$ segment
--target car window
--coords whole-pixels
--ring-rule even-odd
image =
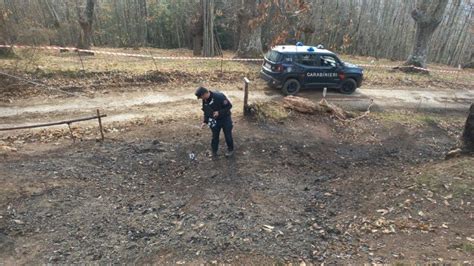
[[[289,63],[293,62],[293,58],[294,56],[290,54],[287,54],[283,56],[283,62],[285,62]]]
[[[276,51],[272,51],[274,50],[267,52],[266,56],[265,57],[269,60],[273,62],[278,62],[282,59],[283,55],[280,53]]]
[[[337,65],[337,61],[333,56],[327,55],[321,55],[320,58],[320,66],[323,67],[336,67]]]
[[[297,62],[300,64],[302,64],[308,66],[313,66],[313,67],[318,65],[317,62],[317,55],[315,54],[298,54],[296,57]]]

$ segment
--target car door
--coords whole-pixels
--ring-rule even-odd
[[[329,87],[337,87],[341,80],[340,79],[341,76],[339,75],[341,64],[339,60],[335,56],[331,55],[319,54],[318,57],[318,85]]]
[[[317,66],[318,62],[318,58],[317,54],[313,53],[305,53],[301,54],[296,55],[296,61],[295,63],[300,67],[302,76],[303,84],[306,86],[310,86],[316,84],[318,81],[317,76],[318,70]]]

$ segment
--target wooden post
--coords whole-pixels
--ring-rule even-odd
[[[67,123],[70,133],[71,137],[73,141],[74,144],[75,142],[75,137],[73,133],[73,131],[71,127],[71,123],[69,123],[71,122]]]
[[[80,60],[80,61],[82,68],[82,72],[85,72],[83,60],[81,54],[81,52],[79,51],[77,51],[77,54]]]
[[[147,50],[152,60],[155,67],[155,70],[158,71],[158,68],[154,57],[150,51],[148,50]]]
[[[220,72],[222,76],[223,73],[223,62],[224,56],[222,52],[220,66]]]
[[[97,116],[99,124],[100,131],[101,135],[101,141],[104,141],[104,137],[103,128],[102,126],[100,112],[98,108],[97,110]]]
[[[248,85],[250,82],[247,77],[244,77],[245,86],[244,87],[244,101],[243,110],[244,116],[249,115],[250,113],[249,107],[248,104]]]

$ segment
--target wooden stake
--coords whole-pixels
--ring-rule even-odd
[[[85,72],[83,60],[81,54],[81,52],[79,51],[77,51],[77,54],[80,60],[80,61],[82,68],[82,72]]]
[[[152,60],[155,67],[155,70],[158,71],[158,67],[156,63],[155,59],[151,52],[148,50],[147,50],[150,55]]]
[[[245,86],[244,89],[244,104],[243,109],[244,115],[248,115],[250,112],[248,105],[248,85],[250,82],[247,77],[244,77]]]
[[[101,135],[101,141],[104,141],[104,136],[102,124],[101,119],[100,112],[98,108],[97,110],[97,116],[99,124],[100,131]]]
[[[222,75],[223,71],[223,59],[224,57],[222,52],[222,55],[220,65],[220,72]]]

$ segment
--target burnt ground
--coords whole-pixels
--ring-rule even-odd
[[[43,141],[26,141],[32,137],[8,138],[3,142],[22,143],[18,152],[4,153],[0,165],[1,196],[0,201],[0,259],[7,264],[102,262],[107,263],[217,263],[256,264],[295,262],[329,263],[354,262],[441,262],[472,263],[474,230],[472,200],[473,157],[467,157],[444,161],[444,153],[456,145],[464,114],[422,116],[409,113],[375,114],[355,122],[342,123],[324,114],[304,115],[293,113],[283,122],[261,122],[235,117],[235,138],[237,150],[234,158],[212,160],[206,155],[211,133],[195,129],[193,117],[179,122],[155,120],[110,129],[103,144],[90,137],[72,144],[65,134],[51,134]]]
[[[251,101],[281,101],[281,95],[258,84],[259,64],[214,64],[202,62],[161,62],[158,66],[150,61],[95,56],[85,59],[85,70],[75,56],[44,54],[35,63],[27,58],[2,62],[6,72],[47,86],[37,86],[11,78],[0,77],[0,127],[48,122],[92,115],[98,107],[109,116],[105,120],[106,142],[97,142],[96,122],[73,124],[74,133],[78,139],[74,144],[64,127],[25,131],[9,131],[0,135],[0,264],[76,263],[235,264],[330,263],[397,263],[401,262],[472,263],[474,250],[473,195],[474,160],[472,156],[444,160],[445,153],[456,145],[466,116],[465,109],[472,101],[472,71],[462,71],[453,76],[433,73],[429,76],[411,75],[373,68],[367,70],[363,88],[350,97],[328,92],[328,100],[350,111],[365,111],[371,98],[375,104],[370,115],[354,122],[343,123],[325,114],[305,115],[283,112],[277,108],[268,109],[279,122],[242,119],[242,77],[251,78]],[[234,158],[211,160],[207,155],[211,132],[197,129],[199,105],[191,93],[198,84],[226,91],[234,103],[235,138],[237,150]],[[315,101],[321,100],[321,91],[304,91],[299,95]]]

